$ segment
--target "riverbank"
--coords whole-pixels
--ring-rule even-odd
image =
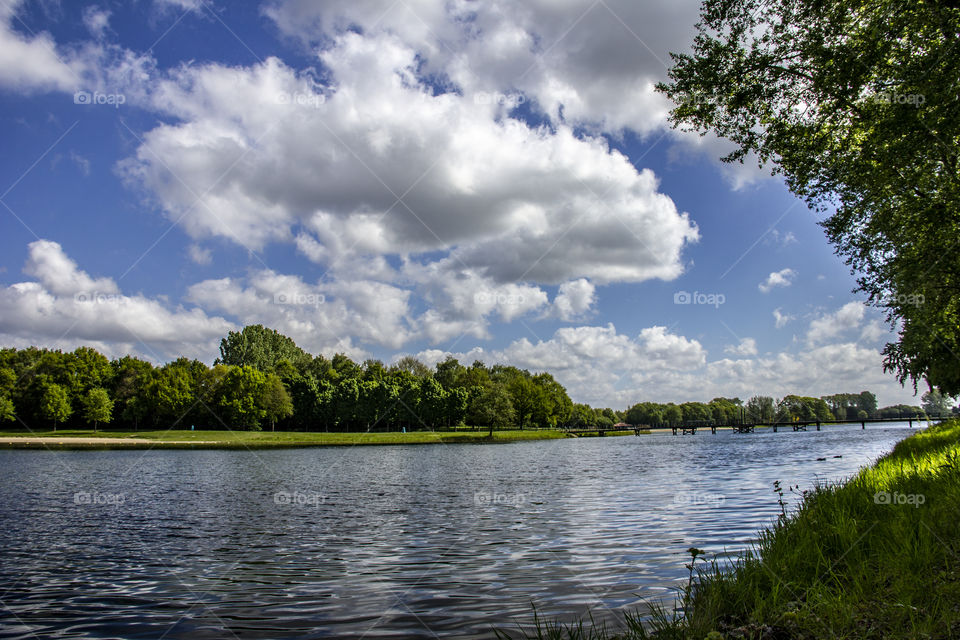
[[[890,453],[843,484],[821,487],[804,493],[796,509],[784,512],[772,528],[762,531],[754,547],[730,567],[701,563],[696,583],[682,593],[680,608],[687,611],[685,618],[673,613],[673,603],[654,604],[653,620],[641,625],[641,616],[626,616],[622,631],[609,636],[602,630],[537,623],[538,632],[529,637],[565,638],[735,639],[825,638],[960,638],[960,551],[960,420],[949,420],[902,440]],[[783,498],[776,490],[771,493],[772,501]]]
[[[296,447],[421,444],[464,443],[502,443],[526,440],[541,440],[565,438],[566,434],[557,430],[512,430],[494,431],[491,439],[486,431],[434,431],[353,433],[341,432],[311,432],[199,431],[174,430],[127,432],[115,432],[80,430],[62,430],[55,432],[0,432],[0,448],[65,449],[111,449],[204,448],[235,449]]]

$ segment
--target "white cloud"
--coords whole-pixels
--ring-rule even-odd
[[[191,244],[188,248],[188,253],[191,260],[198,265],[209,265],[212,261],[212,252],[209,248],[205,248],[195,244]]]
[[[85,67],[73,53],[60,50],[49,33],[42,32],[27,36],[14,29],[13,24],[18,21],[17,14],[24,0],[8,0],[0,4],[0,86],[22,91],[53,90],[71,92],[79,88],[80,79]]]
[[[356,256],[450,252],[450,266],[473,269],[500,282],[521,281],[555,284],[585,276],[598,283],[676,278],[683,270],[682,249],[699,238],[696,226],[660,192],[653,172],[637,169],[602,138],[578,137],[568,125],[538,129],[502,115],[501,108],[452,93],[434,96],[417,74],[417,53],[389,34],[363,36],[344,32],[320,55],[336,84],[322,87],[273,58],[248,69],[210,65],[182,69],[157,85],[152,104],[182,121],[149,130],[136,156],[121,165],[128,182],[148,188],[171,217],[180,220],[193,238],[219,235],[256,250],[273,241],[293,241],[310,258],[331,265]]]
[[[499,350],[474,349],[456,354],[434,349],[420,352],[417,357],[432,364],[452,355],[467,365],[477,359],[490,364],[499,362],[537,371],[548,371],[567,388],[575,402],[586,402],[594,406],[626,407],[642,400],[683,402],[692,400],[707,401],[717,396],[748,398],[754,395],[770,395],[778,398],[791,393],[818,396],[847,391],[873,390],[883,404],[916,401],[911,392],[903,389],[892,376],[882,372],[882,356],[877,350],[848,343],[829,344],[795,353],[786,351],[762,356],[744,354],[733,358],[709,360],[699,342],[668,332],[664,327],[649,327],[633,338],[618,333],[612,324],[605,327],[588,326],[560,328],[551,338],[533,343],[524,337]],[[748,339],[740,343],[750,351]]]
[[[155,6],[162,10],[190,11],[197,12],[201,12],[203,8],[204,4],[203,0],[154,0]]]
[[[91,172],[91,163],[89,159],[82,155],[72,150],[69,153],[69,158],[75,165],[83,176],[88,177]]]
[[[595,287],[588,279],[582,278],[561,284],[553,304],[555,312],[561,320],[570,322],[588,312],[596,301]]]
[[[873,319],[866,324],[863,328],[860,335],[860,340],[869,343],[873,343],[885,338],[892,341],[896,338],[885,323],[877,319]]]
[[[861,302],[853,301],[844,305],[835,312],[822,315],[811,322],[806,337],[808,344],[816,344],[823,343],[845,333],[859,327],[865,315],[865,307]]]
[[[246,279],[226,278],[202,281],[189,288],[188,299],[205,308],[216,309],[236,317],[242,325],[263,324],[290,336],[302,347],[313,353],[331,354],[340,351],[359,357],[366,357],[367,353],[355,341],[397,349],[410,340],[413,334],[409,304],[410,292],[387,284],[364,280],[308,283],[298,276],[281,274],[268,270],[253,271]]]
[[[763,293],[769,293],[774,287],[786,287],[790,286],[797,274],[793,269],[786,268],[776,272],[770,273],[766,280],[758,285],[759,290]]]
[[[91,297],[97,294],[114,294],[119,292],[117,285],[109,278],[92,278],[85,272],[79,269],[76,263],[66,255],[59,243],[46,240],[38,240],[28,245],[28,259],[23,273],[36,277],[47,291],[59,296],[85,295]]]
[[[775,327],[778,329],[782,328],[788,323],[794,319],[794,316],[787,314],[783,313],[780,308],[776,308],[772,313],[775,319]]]
[[[101,38],[108,27],[111,14],[111,12],[94,5],[91,5],[84,8],[82,15],[83,22],[88,31],[96,38]]]
[[[738,356],[754,356],[758,353],[755,339],[751,338],[744,338],[736,345],[729,345],[724,349],[725,353],[729,353]]]
[[[115,282],[108,278],[94,278],[78,268],[56,242],[41,240],[29,244],[29,256],[24,271],[38,280],[12,284],[0,290],[0,343],[21,346],[33,345],[63,348],[91,345],[113,356],[133,353],[158,361],[185,355],[210,361],[216,352],[216,345],[220,338],[237,327],[221,317],[211,317],[199,308],[170,307],[158,300],[139,295],[123,294]]]

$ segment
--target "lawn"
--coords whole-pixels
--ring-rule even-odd
[[[491,439],[486,431],[432,431],[355,433],[351,432],[299,432],[183,430],[126,431],[68,430],[36,432],[14,431],[0,432],[0,448],[18,447],[109,448],[113,446],[125,448],[140,447],[148,448],[163,447],[213,447],[244,448],[253,447],[355,445],[454,443],[500,443],[527,440],[553,439],[567,437],[562,432],[553,430],[495,430]],[[96,439],[96,441],[84,441],[78,439]]]

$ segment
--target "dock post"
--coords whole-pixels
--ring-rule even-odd
[[[909,424],[910,428],[913,428],[913,422],[912,418],[910,419],[909,420]]]
[[[819,432],[821,429],[821,423],[818,421],[816,424],[816,430]]]
[[[777,433],[778,429],[777,425],[775,423],[773,426],[773,432],[776,433]]]
[[[862,420],[861,425],[862,430],[865,429],[865,421],[863,421]]]

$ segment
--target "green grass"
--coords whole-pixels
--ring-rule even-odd
[[[231,448],[411,444],[450,443],[500,443],[527,440],[553,439],[567,437],[562,432],[553,430],[495,430],[491,439],[486,430],[472,431],[433,431],[353,433],[339,432],[301,432],[177,430],[131,431],[59,430],[59,431],[31,432],[17,431],[0,432],[0,448],[42,448],[51,447],[74,448],[112,448],[112,443],[84,445],[73,443],[57,444],[60,439],[75,437],[92,437],[116,439],[116,448],[208,448]],[[43,443],[31,444],[16,442],[17,437],[43,438]]]
[[[960,638],[960,420],[952,420],[924,430],[899,443],[892,452],[842,485],[821,486],[804,494],[795,512],[782,514],[775,526],[761,532],[755,546],[730,567],[704,562],[694,569],[698,579],[679,591],[680,606],[688,615],[672,613],[675,603],[653,603],[652,620],[641,621],[640,614],[628,615],[619,636],[581,625],[565,626],[536,621],[533,633],[523,632],[523,637],[562,638],[754,639],[779,638]]]

